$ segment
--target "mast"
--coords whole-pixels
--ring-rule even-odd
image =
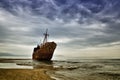
[[[43,45],[44,44],[47,42],[47,38],[49,35],[47,32],[48,32],[48,28],[47,30],[46,28],[46,33],[42,34],[44,35]]]

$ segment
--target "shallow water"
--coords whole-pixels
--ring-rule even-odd
[[[0,68],[5,69],[33,69],[33,67],[31,66],[20,66],[15,63],[0,63]]]
[[[55,65],[57,65],[61,67],[62,68],[51,75],[54,77],[56,77],[57,80],[120,80],[120,60],[118,59],[82,59],[84,60],[66,61],[60,62],[60,65],[58,60],[58,62],[55,62]]]

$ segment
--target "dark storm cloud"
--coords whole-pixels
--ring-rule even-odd
[[[32,45],[39,40],[47,27],[49,30],[50,36],[51,34],[54,39],[58,39],[61,40],[60,43],[61,44],[63,43],[67,46],[81,46],[79,47],[95,46],[103,44],[111,43],[120,41],[120,36],[119,38],[120,32],[119,33],[120,27],[119,28],[120,21],[120,17],[119,19],[120,12],[119,7],[120,2],[117,0],[116,1],[112,0],[0,0],[0,43],[6,43]],[[66,43],[63,42],[65,38],[66,42]]]

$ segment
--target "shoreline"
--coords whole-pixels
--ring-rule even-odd
[[[0,58],[1,67],[2,66],[4,66],[0,68],[0,80],[56,80],[54,79],[48,74],[46,73],[51,70],[48,68],[50,67],[46,68],[45,66],[41,66],[44,68],[37,68],[37,65],[38,64],[32,61],[34,60],[30,59],[17,59],[13,58],[15,59],[4,58]],[[33,68],[29,68],[29,67],[33,67]],[[7,68],[4,67],[8,66],[7,67]],[[6,64],[5,66],[3,65]],[[34,68],[35,66],[36,68]]]
[[[31,59],[0,59],[0,68],[0,80],[79,80],[109,80],[119,80],[120,78],[120,67],[119,59],[115,60],[97,60],[99,59],[93,60],[82,60],[78,62],[74,61],[50,61],[46,62],[42,61],[35,61]],[[5,68],[6,67],[8,68]]]

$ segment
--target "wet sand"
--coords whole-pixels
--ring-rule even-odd
[[[40,69],[0,69],[0,80],[55,80],[51,78],[49,78],[51,77],[46,74],[46,70]]]

